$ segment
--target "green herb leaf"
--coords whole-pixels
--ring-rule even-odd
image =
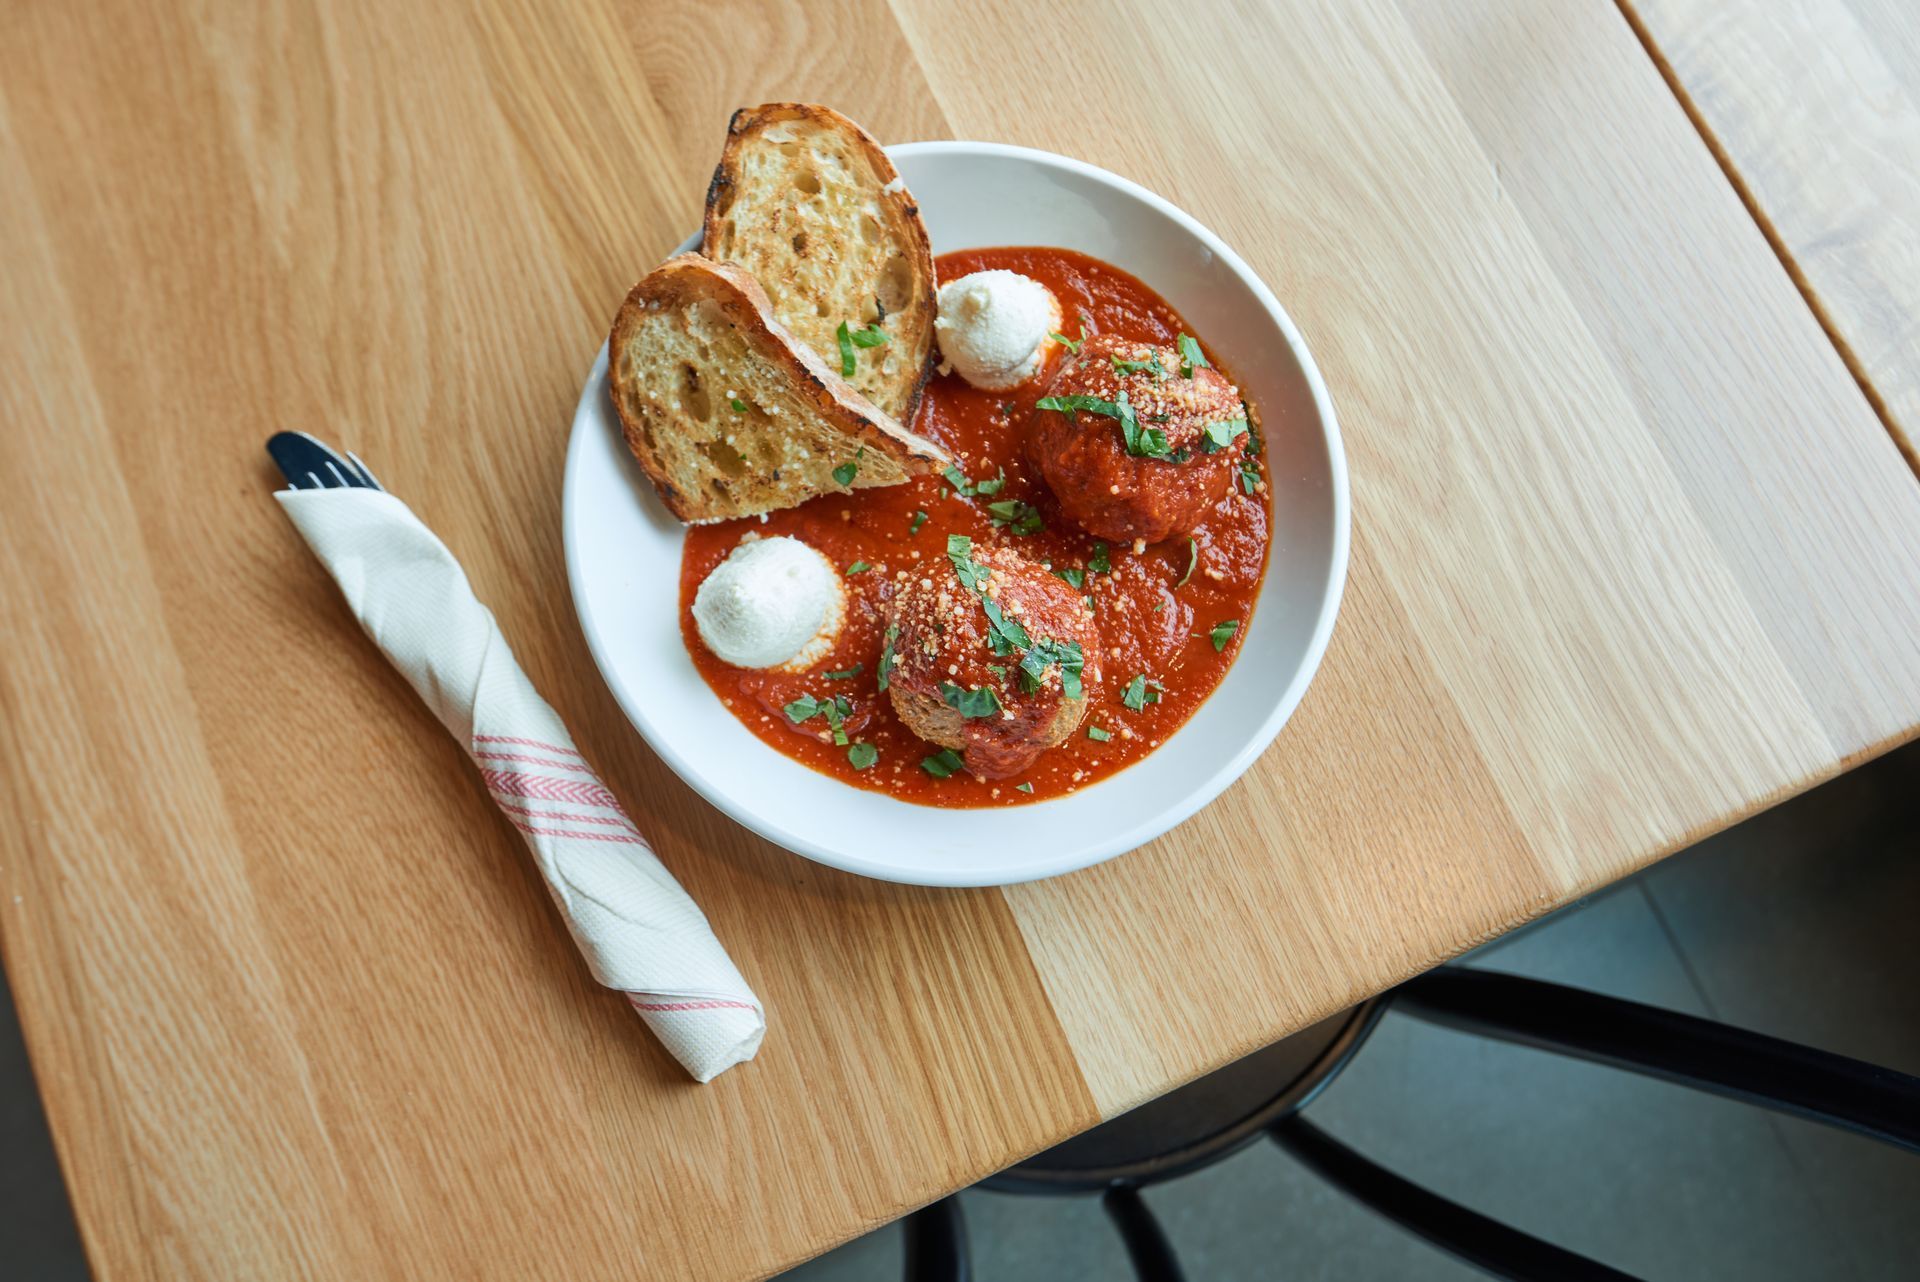
[[[1183,332],[1177,337],[1176,344],[1181,357],[1181,377],[1191,379],[1195,368],[1207,367],[1209,363],[1203,353],[1197,341]]]
[[[830,671],[823,674],[826,679],[838,680],[849,679],[861,673],[864,669],[864,663],[856,663],[852,668],[844,670]]]
[[[1190,536],[1187,541],[1189,546],[1189,559],[1185,571],[1174,586],[1175,590],[1181,588],[1190,580],[1199,560],[1196,540]]]
[[[1033,644],[1031,637],[1020,623],[1006,617],[1000,607],[990,599],[981,597],[982,608],[989,620],[989,648],[995,655],[1008,655],[1017,650],[1025,650]]]
[[[847,567],[845,573],[849,577],[869,572],[873,567],[863,560],[857,560]]]
[[[857,368],[853,345],[848,324],[844,321],[839,324],[837,331],[837,339],[841,362],[840,372],[843,378],[853,378]]]
[[[1094,552],[1088,563],[1088,572],[1093,573],[1111,573],[1111,566],[1108,545],[1103,541],[1096,541]]]
[[[1157,353],[1152,353],[1147,360],[1124,360],[1114,354],[1110,359],[1116,376],[1125,377],[1133,373],[1150,372],[1156,381],[1165,379],[1168,372],[1160,362]]]
[[[850,486],[857,474],[859,461],[864,455],[864,447],[857,447],[854,459],[838,466],[833,469],[832,474],[836,482],[843,486]]]
[[[1132,679],[1123,692],[1122,703],[1129,710],[1137,712],[1143,711],[1147,701],[1147,686],[1148,678],[1143,674],[1138,674]]]
[[[870,324],[862,330],[854,332],[850,335],[853,346],[863,349],[868,349],[888,342],[888,334],[876,324]]]
[[[1081,698],[1084,692],[1083,682],[1084,654],[1079,643],[1045,639],[1034,645],[1023,658],[1019,670],[1024,692],[1030,694],[1038,691],[1048,670],[1057,665],[1061,672],[1062,691],[1068,698]]]
[[[737,413],[745,412],[748,408],[747,404],[744,400],[737,398],[730,398],[730,405],[733,411]]]
[[[912,518],[909,531],[910,535],[916,535],[929,518],[928,513],[923,510],[916,510]]]
[[[1007,668],[1001,665],[987,664],[987,668],[998,680],[1005,681],[1007,676]]]
[[[939,687],[942,698],[951,707],[960,712],[964,718],[977,719],[997,716],[1002,710],[1002,706],[994,690],[990,686],[969,690],[950,682],[942,682]]]
[[[1188,448],[1183,447],[1174,451],[1169,457],[1169,461],[1176,464],[1185,463],[1192,457],[1191,452]]]
[[[1249,426],[1247,443],[1244,448],[1245,455],[1256,456],[1260,454],[1262,447],[1261,435],[1247,404],[1243,400],[1242,407],[1242,417],[1248,421]]]
[[[1006,500],[989,504],[988,509],[994,518],[992,523],[996,528],[1007,527],[1017,536],[1029,536],[1044,528],[1044,522],[1038,510],[1026,502],[1019,500]]]
[[[844,731],[844,718],[850,711],[850,706],[843,696],[836,696],[820,705],[825,713],[835,745],[847,746],[848,739]]]
[[[972,482],[955,466],[945,470],[942,475],[954,489],[959,496],[969,498],[981,495],[996,495],[1004,486],[1006,480],[1003,468],[995,479],[982,481],[977,483]]]
[[[1082,570],[1075,568],[1056,568],[1051,571],[1055,576],[1060,578],[1077,590],[1083,590],[1085,575]]]
[[[1208,634],[1216,652],[1222,652],[1228,643],[1238,631],[1240,625],[1238,620],[1226,620],[1213,627]]]
[[[898,626],[890,626],[885,635],[882,652],[878,661],[876,673],[876,683],[878,691],[885,692],[888,688],[892,671],[898,662],[893,648],[898,638]]]
[[[920,764],[923,770],[935,778],[947,778],[963,767],[963,757],[952,749],[942,749],[938,754],[922,759]]]
[[[1035,791],[1031,782],[1025,782],[1015,785],[1015,790],[1031,795]]]
[[[1110,732],[1096,725],[1089,725],[1087,732],[1087,738],[1097,742],[1109,742],[1113,737]]]
[[[855,743],[848,747],[847,758],[855,770],[865,770],[877,763],[879,756],[877,748],[873,745],[863,741]]]
[[[1069,338],[1059,332],[1049,331],[1049,336],[1068,348],[1074,354],[1078,354],[1084,341],[1084,329],[1082,338],[1078,340]]]
[[[1248,421],[1242,417],[1209,424],[1204,427],[1201,440],[1201,448],[1210,455],[1228,446],[1235,438],[1248,432]]]
[[[947,541],[947,555],[963,585],[976,594],[982,593],[990,571],[972,559],[972,539],[967,535],[949,535]]]
[[[798,724],[807,720],[821,712],[826,705],[810,696],[804,694],[795,700],[786,704],[783,711],[792,723]]]
[[[1239,466],[1239,480],[1244,492],[1249,495],[1254,494],[1261,479],[1257,462],[1252,457],[1244,457]]]

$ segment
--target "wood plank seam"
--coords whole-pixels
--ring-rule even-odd
[[[1915,476],[1920,478],[1920,448],[1893,415],[1852,346],[1840,332],[1814,285],[1805,275],[1770,216],[1766,213],[1717,132],[1713,129],[1653,37],[1652,32],[1636,10],[1634,0],[1614,0],[1619,11],[1685,113],[1845,365],[1877,419],[1881,422]]]

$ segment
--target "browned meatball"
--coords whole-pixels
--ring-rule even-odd
[[[893,706],[907,727],[926,741],[960,752],[967,768],[978,777],[997,780],[1022,773],[1043,751],[1065,740],[1079,724],[1100,674],[1098,635],[1090,608],[1068,584],[1010,549],[974,546],[962,538],[949,541],[949,557],[900,586],[888,603],[889,640],[881,668]]]
[[[1231,490],[1247,439],[1243,427],[1223,446],[1205,432],[1209,425],[1244,422],[1245,412],[1238,390],[1214,368],[1195,366],[1189,379],[1180,376],[1181,358],[1175,349],[1097,334],[1060,368],[1048,389],[1048,397],[1087,396],[1118,406],[1123,393],[1140,438],[1130,450],[1124,419],[1093,410],[1036,409],[1027,429],[1026,455],[1053,492],[1066,516],[1091,534],[1110,540],[1155,542],[1191,530],[1214,503]],[[1124,369],[1115,362],[1157,363],[1155,368]],[[1216,427],[1216,436],[1235,430]],[[1165,446],[1149,434],[1158,431]]]

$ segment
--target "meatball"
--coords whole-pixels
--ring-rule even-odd
[[[1045,750],[1065,740],[1081,723],[1089,693],[1099,680],[1099,639],[1090,608],[1070,585],[1011,549],[978,547],[963,537],[950,538],[948,562],[902,584],[888,602],[888,642],[880,665],[894,709],[910,731],[934,744],[961,752],[966,768],[983,779],[1000,779],[1023,773]]]
[[[1176,349],[1098,334],[1085,340],[1081,352],[1062,366],[1048,388],[1048,397],[1085,396],[1130,407],[1139,440],[1130,450],[1125,420],[1093,410],[1035,409],[1024,445],[1029,460],[1051,489],[1065,515],[1090,534],[1118,542],[1155,542],[1190,531],[1214,503],[1230,492],[1246,445],[1245,410],[1238,390],[1214,368],[1195,365],[1189,377],[1180,377],[1181,359]],[[1225,444],[1215,438],[1232,433]]]

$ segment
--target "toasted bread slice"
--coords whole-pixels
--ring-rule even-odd
[[[627,442],[672,513],[688,523],[704,523],[791,507],[822,493],[893,484],[952,464],[941,448],[903,428],[868,402],[779,324],[762,289],[743,269],[685,253],[659,266],[634,287],[616,316],[610,337],[610,379],[613,401]],[[834,473],[850,463],[856,469],[845,482]]]
[[[919,211],[878,143],[855,123],[826,106],[774,103],[736,111],[707,195],[702,253],[742,266],[763,285],[779,320],[833,369],[844,370],[837,332],[843,322],[854,332],[876,323],[888,336],[885,344],[856,350],[850,383],[896,421],[910,425],[933,360],[936,283],[929,242]]]

